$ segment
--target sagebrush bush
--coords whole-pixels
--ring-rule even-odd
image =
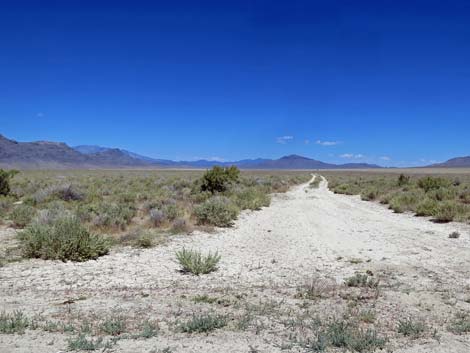
[[[194,213],[197,219],[198,224],[205,225],[212,225],[222,227],[227,227],[231,226],[238,215],[239,211],[238,207],[229,199],[223,196],[214,196],[195,208]]]
[[[23,256],[30,258],[36,258],[68,261],[84,261],[97,258],[108,253],[109,249],[109,242],[105,239],[97,235],[90,234],[80,223],[76,218],[69,217],[57,220],[52,225],[33,224],[29,226],[22,232],[18,234]]]
[[[237,182],[239,177],[240,172],[238,168],[234,166],[227,168],[223,168],[218,166],[214,166],[211,170],[206,171],[201,180],[201,191],[208,191],[212,193],[227,191],[228,184]]]
[[[209,314],[202,315],[195,315],[188,321],[180,325],[180,331],[187,333],[206,333],[212,331],[216,329],[225,327],[227,324],[227,319],[225,316]]]
[[[174,220],[172,224],[172,229],[171,229],[173,233],[189,233],[191,230],[191,226],[188,221],[184,218],[178,218]]]
[[[379,193],[377,189],[375,188],[369,188],[361,192],[361,199],[365,201],[370,201],[374,200],[378,197]]]
[[[447,187],[451,185],[451,183],[448,179],[440,177],[436,177],[428,176],[422,178],[418,180],[417,185],[426,192],[429,192],[430,190],[434,190],[438,189],[442,187]]]
[[[261,209],[263,207],[267,207],[270,205],[271,199],[270,195],[265,191],[264,191],[258,187],[249,187],[243,189],[235,194],[234,199],[235,197],[235,202],[240,209],[244,209],[257,210]]]
[[[470,204],[470,190],[463,190],[459,196],[460,201],[465,204]]]
[[[421,216],[428,217],[433,216],[437,213],[438,207],[439,205],[437,201],[429,198],[426,198],[420,202],[417,206],[416,210],[416,214],[417,216]]]
[[[436,221],[441,222],[450,222],[454,220],[457,216],[459,212],[459,208],[456,202],[454,201],[447,201],[439,204],[436,211],[435,216]]]
[[[193,250],[188,250],[184,248],[181,250],[176,252],[176,256],[177,260],[181,267],[181,271],[185,273],[190,273],[195,275],[206,274],[217,270],[217,266],[219,261],[220,261],[221,257],[217,252],[215,254],[209,253],[207,255],[203,255],[201,252]]]
[[[130,223],[136,212],[134,207],[130,205],[126,204],[109,204],[103,203],[94,208],[92,208],[91,213],[95,215],[92,219],[93,226],[107,228],[105,227],[115,228],[119,229],[124,230],[129,223]]]
[[[10,214],[10,218],[16,227],[20,227],[20,228],[24,227],[30,223],[35,216],[36,214],[36,210],[34,207],[27,205],[22,204],[17,206],[12,210]]]
[[[420,336],[427,330],[427,326],[422,321],[418,320],[414,320],[411,318],[406,318],[408,319],[400,320],[398,323],[397,331],[405,336],[410,336],[414,338],[416,338]]]
[[[162,210],[155,209],[151,209],[149,212],[149,214],[150,222],[151,222],[153,226],[158,227],[164,224],[167,220],[166,216]]]

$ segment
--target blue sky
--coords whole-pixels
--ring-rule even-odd
[[[177,159],[217,158],[231,160],[258,157],[274,158],[294,153],[330,162],[366,161],[387,165],[417,165],[470,154],[470,1],[187,1],[35,1],[7,0],[0,3],[0,133],[20,141],[43,140],[63,141],[71,145],[90,144],[119,147],[154,157]]]

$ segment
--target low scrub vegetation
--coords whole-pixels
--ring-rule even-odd
[[[89,233],[87,229],[83,227],[76,218],[70,217],[57,220],[52,225],[37,224],[33,224],[27,227],[23,232],[19,233],[18,237],[20,241],[23,254],[25,257],[68,261],[84,261],[97,258],[108,253],[108,241],[100,236]]]
[[[176,253],[176,257],[178,262],[181,266],[182,272],[186,273],[190,273],[196,275],[207,274],[217,270],[217,266],[219,261],[220,261],[221,257],[218,253],[209,253],[206,255],[204,255],[200,252],[193,250],[188,250],[184,248]]]
[[[361,195],[362,200],[371,201],[378,201],[389,206],[395,213],[411,212],[419,216],[431,217],[435,222],[449,222],[453,221],[470,222],[470,175],[463,174],[458,176],[442,174],[437,176],[433,175],[422,175],[414,173],[409,175],[392,173],[336,172],[326,172],[330,189],[336,193],[351,195]]]
[[[407,336],[414,338],[418,338],[426,332],[427,328],[425,324],[421,321],[417,320],[413,320],[412,318],[407,318],[407,319],[399,321],[398,324],[398,329],[397,327],[398,333],[404,334],[402,335]]]
[[[231,226],[233,222],[236,218],[239,212],[238,207],[228,198],[224,196],[214,196],[207,200],[203,203],[195,208],[194,212],[199,225],[212,225],[222,227],[226,227]]]
[[[19,173],[8,171],[0,171],[0,222],[25,230],[22,242],[25,256],[56,259],[72,260],[95,258],[106,251],[101,238],[90,234],[107,234],[116,239],[126,238],[126,234],[137,231],[145,232],[150,229],[160,234],[184,234],[200,227],[205,228],[209,226],[230,227],[241,211],[246,209],[257,210],[270,204],[270,193],[286,192],[291,186],[308,181],[310,177],[306,172],[240,172],[236,167],[224,168],[215,167],[205,172],[195,171],[23,171]],[[79,225],[91,233],[80,240],[86,244],[66,245],[72,249],[66,250],[57,244],[63,241],[70,242],[62,236],[59,242],[56,230],[58,222],[65,218],[75,218]],[[125,244],[143,247],[150,247],[156,244],[149,236]],[[46,234],[55,234],[54,250],[46,250],[51,244],[46,244]],[[77,246],[87,253],[71,256],[64,253],[78,252]],[[70,234],[84,236],[84,232],[74,231]],[[33,233],[39,238],[32,238]]]
[[[0,171],[0,215],[4,220],[11,221],[16,227],[23,228],[30,224],[40,212],[60,209],[75,216],[91,229],[101,232],[112,233],[126,232],[127,228],[137,223],[167,231],[178,230],[186,231],[196,225],[230,226],[240,211],[246,209],[258,210],[262,207],[269,206],[271,193],[287,191],[290,186],[308,181],[309,175],[304,172],[248,172],[242,173],[235,167],[225,168],[215,167],[204,173],[197,171],[55,171],[24,171],[18,174],[10,171]]]
[[[8,334],[23,333],[28,328],[30,324],[30,320],[20,311],[16,311],[12,313],[0,312],[0,334]]]
[[[180,331],[187,333],[207,333],[217,329],[225,327],[227,324],[227,319],[225,316],[213,314],[204,314],[200,315],[195,315],[189,320],[185,322],[180,325]]]

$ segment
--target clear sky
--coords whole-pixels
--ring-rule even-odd
[[[294,153],[330,162],[366,161],[388,165],[417,165],[470,154],[470,1],[294,1],[91,1],[46,1],[1,0],[0,5],[0,134],[20,141],[43,140],[63,141],[71,145],[90,144],[123,148],[152,157],[178,159],[217,158],[231,160],[258,157],[274,158]]]

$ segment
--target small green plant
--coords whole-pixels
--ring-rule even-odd
[[[120,335],[125,332],[126,328],[126,322],[123,316],[115,316],[115,317],[111,317],[105,320],[100,326],[101,331],[106,334],[113,336],[117,336]]]
[[[158,333],[159,328],[157,324],[150,321],[145,321],[142,326],[140,332],[133,338],[143,338],[147,339],[150,338],[155,337],[159,334]]]
[[[23,333],[29,326],[30,322],[26,316],[24,315],[22,311],[16,311],[12,313],[0,312],[0,333],[6,334]]]
[[[455,231],[449,234],[449,238],[454,239],[458,239],[460,237],[460,233]]]
[[[419,337],[425,332],[427,328],[425,324],[421,321],[415,321],[411,318],[408,318],[404,320],[400,320],[398,323],[398,333],[405,335],[403,336],[407,336],[415,338]]]
[[[10,217],[16,227],[18,227],[22,228],[26,226],[31,222],[34,217],[36,213],[36,211],[34,207],[27,205],[19,205],[13,209],[10,215]]]
[[[135,243],[135,246],[141,248],[150,248],[154,246],[154,238],[151,233],[147,232],[143,232],[145,233],[140,234],[137,239]]]
[[[435,214],[435,220],[438,222],[450,222],[454,220],[459,212],[459,209],[457,204],[453,201],[447,201],[445,202],[441,202],[437,208],[437,210]]]
[[[209,253],[205,256],[200,252],[183,248],[182,250],[176,252],[176,257],[178,262],[181,266],[181,271],[185,273],[190,273],[195,275],[206,274],[217,270],[217,265],[221,258],[221,257],[217,252],[213,254]]]
[[[374,279],[373,277],[367,274],[360,274],[358,273],[353,276],[346,279],[345,282],[348,287],[360,287],[377,288],[379,284],[379,280]]]
[[[95,339],[90,338],[89,340],[84,334],[80,334],[76,337],[68,340],[68,349],[72,351],[91,351],[100,350],[105,348],[108,349],[112,346],[111,342],[104,342],[102,337]]]
[[[448,327],[449,331],[450,331],[456,334],[463,334],[470,333],[470,313],[462,312],[461,312],[457,314],[456,315]]]
[[[376,312],[373,310],[363,310],[359,313],[358,317],[360,321],[367,323],[371,323],[375,322],[376,318]]]
[[[65,261],[69,260],[74,261],[84,261],[97,258],[108,253],[109,249],[109,242],[105,239],[97,235],[90,234],[80,223],[76,218],[68,217],[56,221],[51,225],[46,225],[34,224],[29,226],[22,232],[18,234],[23,254],[26,258],[37,258],[59,260]]]
[[[199,224],[204,225],[212,225],[222,227],[228,227],[233,224],[233,220],[237,217],[239,210],[232,202],[231,200],[226,197],[220,196],[216,196],[209,199],[200,205],[195,208],[194,213],[197,219]]]
[[[214,166],[211,170],[206,171],[201,180],[201,191],[208,191],[212,193],[221,192],[226,191],[229,184],[234,183],[238,181],[240,172],[238,168],[234,166],[227,168],[223,168],[218,166]]]
[[[211,297],[207,295],[198,295],[192,298],[193,303],[194,302],[197,303],[203,303],[212,304],[218,301],[218,298],[214,297]]]
[[[194,315],[191,319],[184,323],[180,324],[180,331],[187,333],[207,333],[217,329],[225,327],[227,324],[227,318],[221,315],[207,314],[201,315]]]

